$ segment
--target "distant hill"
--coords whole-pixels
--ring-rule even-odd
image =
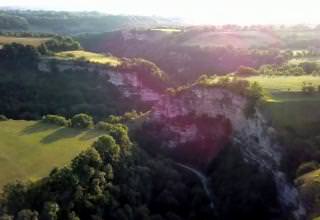
[[[105,32],[117,30],[137,28],[149,28],[170,25],[178,25],[179,21],[176,19],[171,19],[159,17],[134,16],[118,15],[111,15],[94,12],[68,12],[46,11],[20,10],[11,10],[0,8],[0,31],[16,31],[37,32],[41,32],[63,34],[75,34],[84,33]]]

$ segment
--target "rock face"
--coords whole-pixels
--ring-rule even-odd
[[[153,109],[150,117],[152,121],[159,121],[167,125],[158,132],[168,134],[168,139],[162,144],[176,150],[178,155],[182,152],[183,157],[191,157],[196,158],[201,161],[207,163],[217,155],[224,145],[232,140],[233,128],[242,125],[245,120],[242,110],[246,104],[246,99],[240,96],[234,94],[227,90],[221,89],[212,89],[208,88],[194,87],[194,88],[176,96],[163,96],[161,100],[153,106]]]
[[[259,166],[261,172],[271,172],[278,190],[279,200],[285,213],[289,213],[296,219],[304,219],[305,211],[300,202],[298,193],[294,186],[287,181],[285,175],[280,170],[281,154],[282,156],[281,148],[274,139],[273,130],[268,125],[257,109],[253,117],[247,118],[244,113],[247,103],[247,99],[230,91],[220,88],[208,88],[199,86],[195,86],[177,95],[164,97],[154,106],[150,117],[152,121],[160,121],[166,125],[159,133],[165,132],[171,134],[171,138],[164,139],[163,145],[175,149],[180,149],[179,153],[185,153],[187,150],[187,156],[200,157],[199,161],[208,162],[213,159],[226,143],[231,142],[236,145],[240,145],[244,160],[249,163]]]
[[[100,64],[85,62],[85,63],[77,61],[71,60],[63,60],[47,58],[44,58],[39,62],[38,69],[43,72],[51,72],[52,68],[56,68],[59,72],[70,71],[81,71],[94,72],[100,75],[108,76],[110,83],[118,87],[124,97],[128,98],[133,97],[138,97],[141,101],[153,103],[159,101],[161,96],[160,93],[147,86],[146,85],[141,78],[138,73],[121,72],[117,72],[108,68],[105,64]],[[51,66],[54,65],[54,67]]]

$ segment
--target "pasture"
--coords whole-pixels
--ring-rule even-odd
[[[259,76],[254,76],[246,77],[245,79],[251,82],[257,82],[266,90],[271,93],[278,92],[298,92],[302,90],[303,83],[311,83],[316,87],[320,85],[320,76],[305,75],[301,76],[271,76],[257,75]]]
[[[47,38],[29,37],[18,37],[4,36],[0,36],[0,45],[10,44],[12,43],[16,43],[26,45],[30,45],[36,47],[40,46],[43,43],[49,40],[51,38]]]
[[[320,128],[320,113],[319,109],[320,103],[320,93],[316,92],[313,94],[306,94],[301,92],[303,83],[312,83],[317,89],[320,84],[320,76],[305,75],[303,76],[264,76],[260,75],[258,76],[252,76],[245,78],[251,82],[258,82],[267,93],[268,97],[267,101],[262,108],[265,114],[274,127],[282,129],[293,129],[297,134],[305,136],[314,135]]]
[[[11,120],[0,122],[0,189],[7,183],[17,180],[36,180],[49,174],[50,171],[55,167],[62,167],[66,165],[77,155],[82,151],[88,148],[97,138],[103,134],[102,132],[94,130],[84,130],[60,127],[35,121],[20,121]]]
[[[78,51],[68,51],[56,53],[55,56],[59,58],[66,59],[82,59],[93,63],[106,64],[113,66],[117,66],[121,64],[121,60],[115,57],[106,55],[104,54],[95,53],[81,50],[76,50]]]

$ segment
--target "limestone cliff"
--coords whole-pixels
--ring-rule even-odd
[[[257,108],[255,114],[248,118],[245,116],[244,111],[248,102],[247,98],[223,88],[210,88],[196,85],[179,94],[172,96],[165,96],[154,106],[150,117],[152,121],[160,121],[167,125],[158,131],[158,135],[162,132],[170,133],[173,138],[169,138],[162,144],[170,148],[178,148],[180,152],[193,152],[193,156],[198,158],[201,162],[208,162],[213,159],[226,143],[230,142],[234,145],[239,145],[245,161],[259,166],[261,172],[268,172],[272,174],[278,190],[279,200],[282,205],[285,212],[290,212],[295,219],[303,219],[305,215],[305,211],[300,202],[298,193],[294,186],[287,181],[285,176],[280,169],[281,155],[282,157],[281,147],[277,144],[274,133],[274,129],[268,126],[268,124]],[[205,138],[205,142],[198,141]]]

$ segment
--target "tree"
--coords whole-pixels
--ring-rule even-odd
[[[82,184],[86,184],[96,173],[96,170],[100,168],[101,167],[103,162],[98,152],[93,148],[91,148],[86,151],[82,153],[73,160],[71,166],[72,170],[78,177],[82,183]]]
[[[56,220],[58,219],[59,205],[57,203],[53,202],[46,202],[44,206],[43,212],[41,216],[41,219],[46,220]]]
[[[304,71],[308,74],[310,74],[315,71],[318,71],[320,68],[318,64],[319,63],[313,62],[302,62],[304,63],[300,63],[299,66],[303,68]]]
[[[72,117],[71,122],[71,126],[74,128],[89,128],[93,126],[93,118],[90,116],[86,114],[82,113],[80,114],[78,114]]]
[[[95,142],[94,142],[93,146],[99,153],[102,159],[107,162],[111,162],[116,160],[119,158],[120,154],[120,149],[119,145],[115,142],[114,138],[109,135],[106,135],[101,137]]]
[[[57,115],[47,115],[43,117],[42,121],[46,123],[54,124],[60,126],[69,126],[70,122],[65,117]]]
[[[38,212],[27,209],[23,209],[25,210],[20,210],[22,211],[18,212],[17,216],[17,220],[38,220]]]
[[[80,219],[76,214],[75,212],[71,212],[68,216],[68,220],[80,220]]]

